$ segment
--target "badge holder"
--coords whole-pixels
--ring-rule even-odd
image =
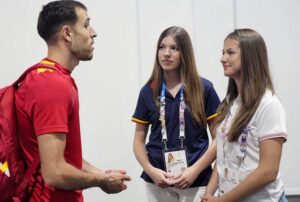
[[[227,192],[240,183],[241,179],[240,180],[241,174],[240,167],[244,161],[246,153],[247,142],[247,138],[249,130],[246,127],[242,132],[240,139],[239,138],[240,147],[237,148],[237,162],[235,166],[229,166],[224,156],[224,162],[225,160],[224,166],[221,166],[221,175],[219,175],[219,179],[220,177],[222,182],[221,185],[222,185],[219,189],[219,194],[220,196]]]
[[[184,98],[183,87],[181,87],[180,92],[179,118],[179,138],[181,142],[181,146],[180,148],[176,148],[168,149],[167,144],[167,133],[166,129],[165,108],[166,103],[165,98],[165,93],[166,89],[165,82],[162,83],[162,88],[160,100],[160,115],[161,127],[162,140],[164,144],[165,149],[163,151],[162,150],[165,167],[166,172],[173,174],[176,174],[182,172],[188,167],[187,164],[187,155],[186,148],[183,147],[183,141],[185,138],[185,126],[184,111],[186,107],[185,105]]]
[[[169,149],[165,148],[163,151],[163,155],[164,159],[166,173],[167,172],[171,174],[176,174],[182,172],[188,167],[187,162],[186,148],[182,147],[180,148],[175,148]]]

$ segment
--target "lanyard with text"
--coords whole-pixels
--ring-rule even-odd
[[[249,131],[248,127],[246,126],[242,131],[241,137],[240,137],[238,141],[240,145],[240,146],[237,152],[238,165],[238,169],[240,167],[245,157],[246,153],[247,142],[247,138]],[[225,132],[226,131],[227,123],[229,115],[228,114],[225,118],[224,124],[222,128],[221,126],[221,137],[223,141],[223,159],[226,160],[226,151],[225,147],[226,141],[227,143],[226,136],[227,136]]]
[[[165,93],[166,95],[166,86],[164,81],[163,80],[162,87],[160,101],[160,115],[161,127],[162,141],[164,142],[165,148],[166,150],[167,148],[167,138],[166,121],[165,114],[166,98]],[[180,89],[180,95],[179,114],[179,128],[180,126],[179,138],[181,141],[181,147],[183,147],[183,141],[185,138],[185,126],[184,111],[186,107],[184,100],[183,86]]]

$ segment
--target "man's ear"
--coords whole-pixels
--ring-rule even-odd
[[[73,35],[71,28],[68,26],[66,25],[62,27],[61,32],[63,37],[66,41],[71,42],[72,40],[72,33]]]

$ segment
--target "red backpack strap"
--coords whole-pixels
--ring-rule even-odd
[[[26,189],[30,181],[32,176],[37,169],[40,163],[40,158],[38,157],[36,157],[31,164],[27,169],[19,185],[17,186],[15,194],[15,197],[13,197],[13,201],[20,201],[20,199],[22,199],[24,192]],[[53,66],[45,64],[37,63],[26,70],[13,84],[14,87],[16,87],[21,83],[28,73],[36,69],[40,68],[44,68],[53,70],[57,70],[57,68]]]
[[[14,87],[15,85],[15,87],[19,85],[26,76],[27,74],[33,70],[40,68],[45,68],[53,70],[57,70],[58,69],[54,66],[49,65],[40,63],[38,63],[34,65],[27,69],[13,84]]]
[[[38,157],[36,157],[26,171],[20,184],[17,186],[15,194],[16,196],[14,200],[24,197],[21,195],[24,194],[24,191],[27,187],[30,181],[33,174],[34,174],[38,167],[40,163],[40,158]]]

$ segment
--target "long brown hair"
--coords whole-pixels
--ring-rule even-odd
[[[233,121],[233,123],[228,133],[228,141],[237,141],[243,130],[247,125],[255,113],[266,90],[267,89],[271,90],[273,94],[275,93],[270,74],[269,68],[267,51],[265,43],[260,34],[253,30],[249,29],[236,29],[226,37],[224,41],[229,40],[235,40],[239,43],[241,62],[242,75],[241,98],[242,102],[239,110]],[[235,81],[230,77],[229,80],[226,98],[222,102],[218,110],[218,116],[216,124],[219,125],[225,118],[229,112],[229,110],[234,101],[238,96],[238,90]]]
[[[180,73],[181,81],[185,91],[185,101],[192,115],[196,122],[200,126],[205,127],[207,123],[205,114],[204,105],[204,98],[203,94],[204,90],[202,81],[200,81],[199,75],[197,71],[191,39],[185,29],[177,26],[173,26],[168,28],[162,32],[157,43],[155,61],[153,69],[152,74],[148,82],[152,84],[153,88],[154,99],[157,106],[159,106],[159,92],[163,79],[163,71],[158,58],[158,52],[161,42],[165,37],[170,36],[174,39],[176,43],[179,50],[181,59],[180,66]]]

